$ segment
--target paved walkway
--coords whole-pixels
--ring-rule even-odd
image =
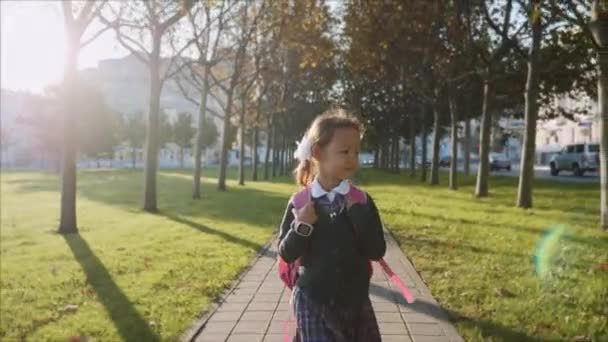
[[[291,291],[284,287],[278,276],[275,247],[276,243],[272,243],[253,263],[249,270],[244,273],[218,304],[214,305],[210,312],[195,323],[183,337],[183,341],[194,342],[276,342],[284,342],[285,321],[291,317],[289,301]],[[416,299],[410,306],[392,286],[378,265],[374,262],[374,273],[370,290],[370,295],[378,320],[383,342],[432,341],[463,341],[443,311],[432,297],[430,292],[409,261],[404,256],[394,240],[389,234],[385,234],[387,242],[386,260],[393,269],[409,287]],[[290,336],[293,336],[294,325],[292,322]]]

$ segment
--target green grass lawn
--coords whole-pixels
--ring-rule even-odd
[[[57,234],[59,198],[57,177],[49,173],[2,172],[1,192],[0,335],[1,340],[64,341],[70,336],[83,335],[99,340],[174,340],[225,288],[269,239],[279,220],[289,194],[297,188],[286,178],[271,182],[249,182],[243,188],[230,181],[228,193],[215,192],[215,179],[204,178],[205,199],[198,201],[190,199],[191,177],[188,172],[164,171],[159,174],[159,215],[145,214],[140,209],[142,181],[141,171],[88,171],[79,173],[79,198],[78,207],[80,235],[62,236]],[[524,211],[514,208],[516,179],[496,177],[491,180],[492,197],[482,200],[472,199],[472,178],[464,180],[464,186],[457,192],[422,185],[404,175],[394,175],[367,170],[358,178],[379,204],[384,219],[439,301],[449,311],[466,340],[520,341],[525,340],[554,340],[581,335],[599,341],[608,339],[608,272],[600,270],[599,265],[608,262],[608,235],[598,230],[599,193],[596,185],[536,182],[535,210]],[[566,228],[554,247],[554,258],[545,264],[548,271],[542,276],[535,272],[535,249],[545,232],[560,225]],[[74,313],[67,305],[78,305]]]
[[[230,181],[230,192],[217,193],[212,179],[204,179],[204,198],[201,202],[190,199],[191,177],[187,172],[160,172],[158,188],[160,212],[157,216],[140,211],[142,182],[141,171],[87,171],[79,173],[78,219],[81,235],[63,236],[55,233],[58,222],[59,195],[57,177],[51,174],[31,173],[3,173],[1,187],[1,226],[0,341],[66,341],[68,337],[82,335],[101,341],[127,340],[132,341],[175,340],[214,298],[222,292],[270,238],[284,208],[288,195],[296,187],[288,183],[252,183],[242,188]],[[78,305],[77,312],[69,312],[67,305]]]
[[[491,181],[491,197],[476,201],[472,196],[475,178],[461,178],[463,185],[457,192],[446,189],[447,177],[441,178],[442,186],[434,188],[409,179],[406,175],[362,174],[361,181],[378,202],[384,220],[437,299],[450,313],[462,335],[469,341],[531,341],[562,340],[579,336],[595,341],[608,341],[608,270],[600,270],[600,265],[608,263],[608,233],[599,231],[599,190],[597,184],[575,184],[540,181],[535,182],[535,209],[524,211],[514,207],[517,191],[517,178],[493,177]],[[561,227],[565,230],[559,239],[554,235],[553,248],[545,248],[542,276],[538,274],[535,266],[537,246],[547,231]]]

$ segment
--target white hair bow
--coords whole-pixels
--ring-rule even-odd
[[[298,159],[300,161],[310,160],[312,156],[312,144],[310,140],[305,136],[304,136],[301,141],[297,142],[297,146],[298,146],[295,152],[294,153],[294,158]]]

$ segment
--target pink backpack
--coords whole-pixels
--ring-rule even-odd
[[[278,260],[279,275],[282,280],[289,289],[293,289],[297,280],[298,275],[297,271],[301,265],[300,258],[291,263],[286,263],[279,255]],[[310,188],[306,187],[292,196],[291,201],[295,209],[300,209],[310,200]],[[366,194],[352,185],[348,194],[356,203],[366,203],[367,199]],[[369,263],[369,271],[370,277],[372,276],[373,268],[370,261]]]
[[[279,255],[278,260],[278,265],[279,275],[283,282],[289,289],[293,289],[296,283],[298,275],[298,270],[301,265],[301,260],[298,259],[291,263],[286,263]],[[399,277],[395,274],[383,258],[378,261],[383,270],[400,290],[408,303],[413,303],[414,299],[410,292]],[[299,209],[303,207],[310,199],[310,188],[306,187],[294,195],[291,200],[294,208]],[[350,190],[347,196],[351,198],[355,203],[367,203],[367,197],[365,193],[351,184]],[[370,260],[368,263],[368,271],[370,278],[373,274],[373,268]]]

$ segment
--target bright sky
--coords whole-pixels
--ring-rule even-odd
[[[63,16],[61,5],[61,0],[0,0],[0,84],[1,88],[6,88],[14,90],[26,90],[41,93],[47,85],[61,81],[64,59],[64,39]],[[112,32],[107,31],[81,50],[79,58],[79,69],[95,67],[99,60],[120,57],[127,55],[127,51],[118,45]],[[99,30],[100,26],[99,22],[94,22],[85,33],[83,41]],[[338,6],[330,1],[331,8],[335,11]]]
[[[0,4],[0,63],[1,87],[16,90],[28,90],[36,92],[42,92],[45,86],[51,83],[55,83],[61,81],[64,59],[64,40],[63,17],[60,1],[36,1],[2,0]],[[106,32],[80,51],[79,68],[95,67],[99,60],[124,56],[127,52],[118,46],[111,32]],[[99,24],[91,26],[85,34],[85,38],[99,29]]]

